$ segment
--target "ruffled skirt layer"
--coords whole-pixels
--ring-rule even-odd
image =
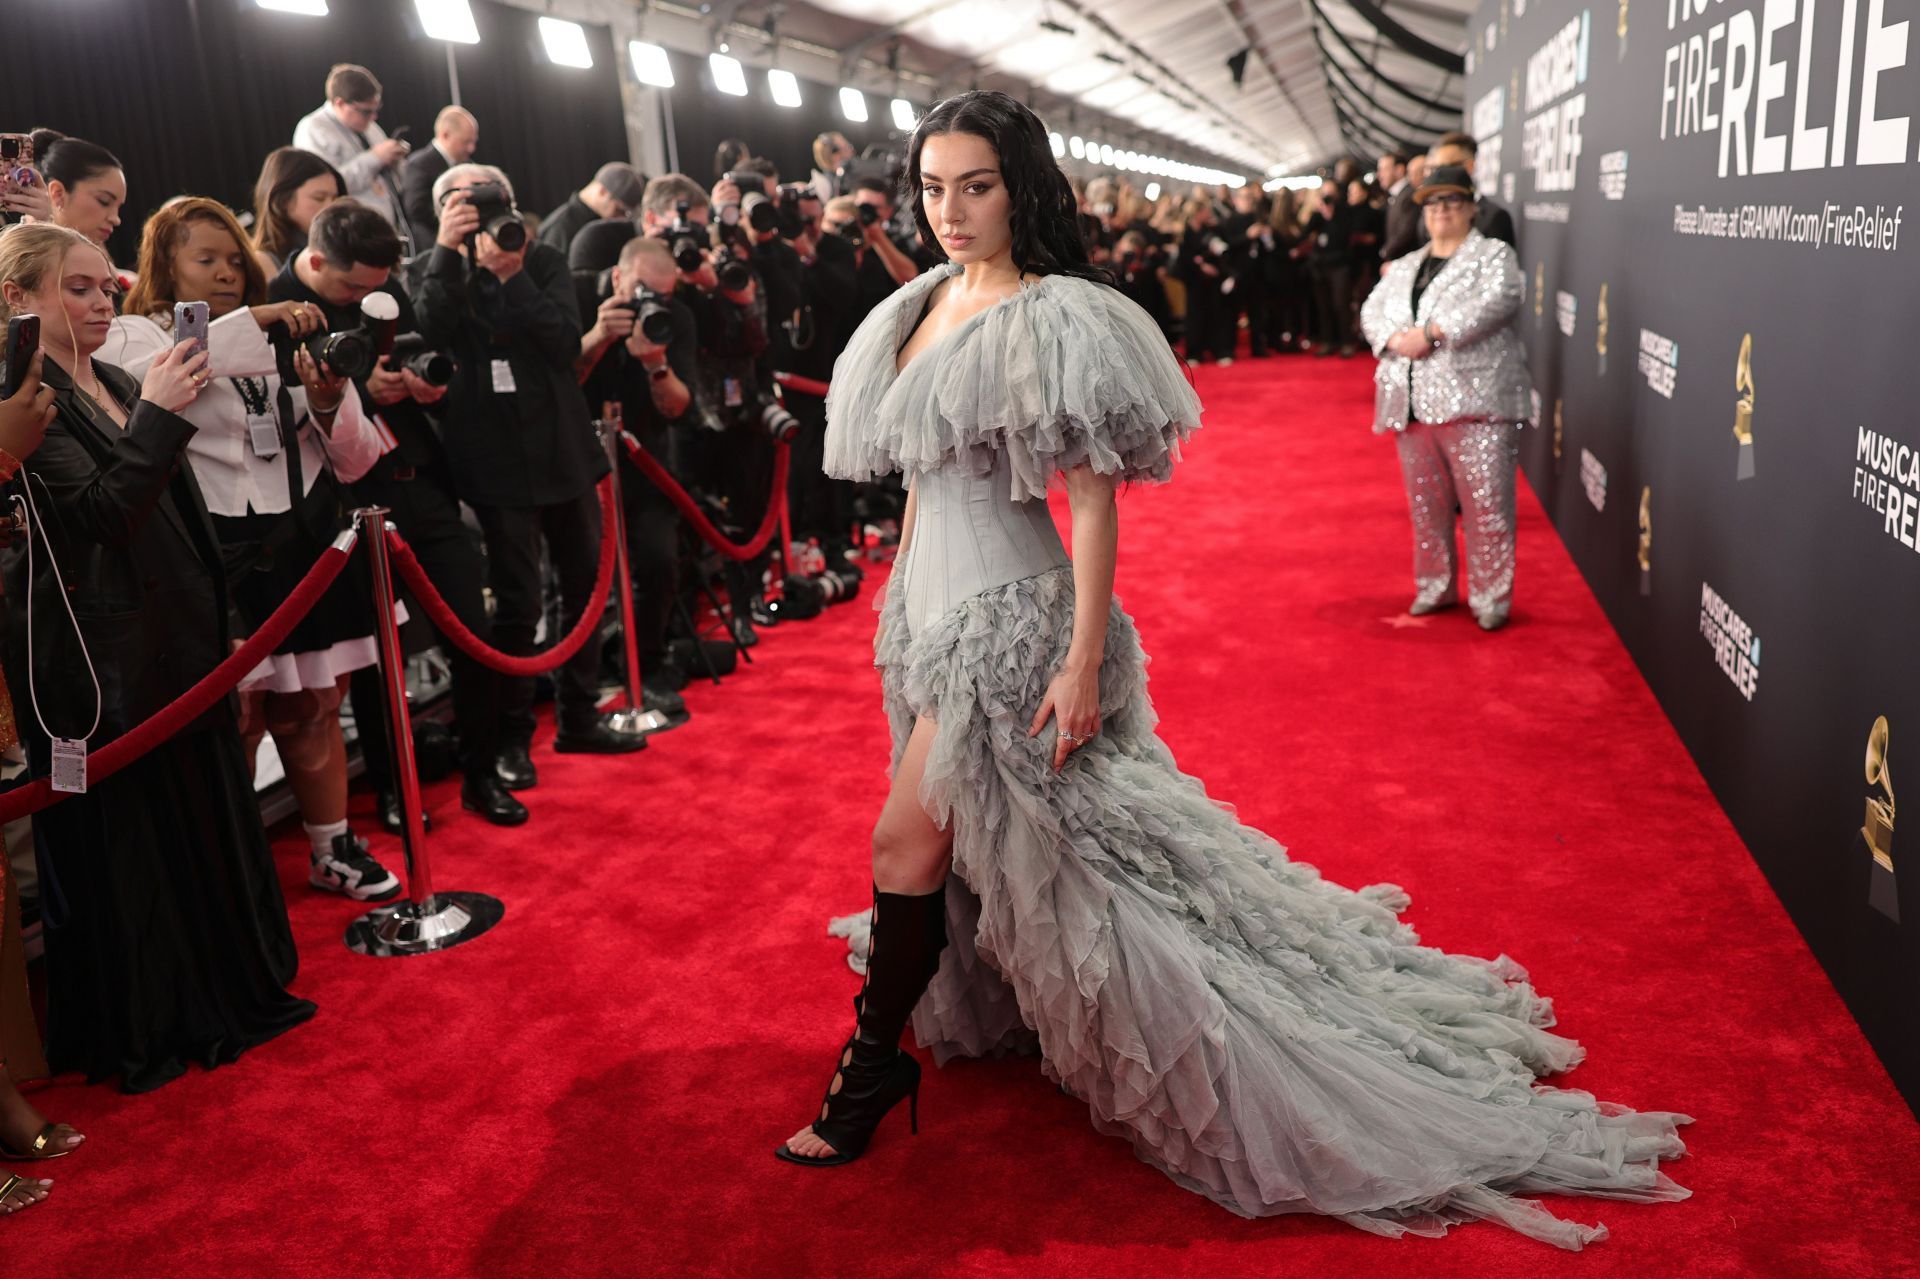
[[[1055,773],[1052,727],[1030,739],[1026,728],[1072,637],[1073,585],[1070,565],[977,594],[911,636],[892,588],[882,595],[875,646],[896,767],[918,716],[939,725],[918,794],[928,813],[955,833],[948,951],[911,1024],[938,1061],[1039,1049],[1046,1075],[1089,1104],[1096,1130],[1129,1139],[1138,1157],[1241,1216],[1318,1212],[1380,1235],[1441,1234],[1453,1223],[1486,1218],[1567,1249],[1605,1237],[1605,1227],[1561,1220],[1523,1195],[1540,1192],[1673,1201],[1689,1195],[1658,1168],[1684,1152],[1678,1113],[1638,1112],[1533,1080],[1578,1063],[1584,1050],[1552,1032],[1553,1010],[1511,958],[1481,959],[1426,948],[1398,917],[1408,898],[1391,883],[1350,890],[1330,883],[1185,775],[1156,733],[1143,652],[1131,618],[1114,602],[1100,677],[1102,730]]]

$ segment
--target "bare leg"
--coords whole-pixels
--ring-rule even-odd
[[[339,713],[342,690],[339,686],[328,689],[309,689],[289,694],[269,693],[266,697],[264,718],[281,756],[289,787],[296,797],[303,821],[310,825],[326,825],[346,820],[347,806],[346,757]]]
[[[873,832],[873,879],[882,892],[918,895],[934,892],[944,884],[951,865],[952,831],[939,828],[918,801],[918,791],[937,726],[931,719],[917,719],[894,776],[891,790]],[[831,1153],[831,1147],[814,1135],[811,1124],[788,1139],[787,1146],[798,1154],[817,1157]],[[838,1076],[829,1092],[838,1092]]]

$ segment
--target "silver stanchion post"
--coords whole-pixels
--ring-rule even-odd
[[[611,415],[601,421],[602,439],[610,465],[610,482],[615,529],[616,581],[619,597],[628,707],[613,715],[614,726],[622,731],[649,734],[671,727],[671,721],[663,713],[645,709],[637,642],[631,576],[621,483],[621,456],[624,434],[619,405],[610,403]]]
[[[433,892],[406,692],[404,656],[399,643],[386,535],[388,508],[373,506],[354,511],[355,523],[367,552],[373,583],[379,662],[384,681],[384,715],[404,820],[402,832],[409,889],[408,900],[376,908],[349,924],[344,941],[353,952],[381,957],[406,956],[447,949],[486,933],[503,918],[504,906],[498,899],[478,892]]]

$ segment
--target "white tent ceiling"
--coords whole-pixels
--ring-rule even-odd
[[[1458,115],[1418,101],[1459,104],[1460,80],[1397,46],[1345,0],[901,0],[813,0],[786,6],[779,20],[783,34],[801,35],[810,18],[850,20],[839,30],[807,33],[831,46],[876,60],[899,38],[898,67],[948,87],[976,82],[1034,98],[1044,114],[1067,105],[1095,136],[1090,121],[1104,116],[1125,134],[1103,140],[1140,149],[1177,142],[1211,156],[1222,165],[1260,175],[1277,165],[1296,172],[1348,150],[1369,151],[1377,144],[1421,140],[1459,124]],[[1473,0],[1391,0],[1380,7],[1409,33],[1455,54],[1463,52]],[[1241,50],[1250,50],[1241,85],[1235,86],[1226,62]],[[1317,22],[1330,58],[1347,74],[1328,70],[1314,35]],[[1050,127],[1074,132],[1074,122],[1049,116]],[[750,5],[741,5],[737,19],[750,21]]]

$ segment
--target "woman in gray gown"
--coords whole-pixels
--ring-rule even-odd
[[[1088,267],[1069,190],[1038,118],[1004,93],[973,91],[935,105],[912,136],[907,173],[923,238],[948,257],[876,308],[853,336],[833,375],[825,469],[845,479],[905,471],[911,490],[898,566],[881,600],[875,650],[892,737],[892,790],[874,831],[872,943],[855,1023],[813,1122],[775,1149],[789,1163],[840,1164],[860,1156],[885,1112],[907,1099],[917,1128],[918,1062],[898,1045],[908,1019],[936,1060],[1038,1049],[1047,1076],[1090,1105],[1093,1122],[1181,1184],[1244,1216],[1320,1212],[1381,1235],[1440,1234],[1452,1223],[1488,1218],[1569,1249],[1604,1236],[1604,1228],[1561,1220],[1522,1194],[1550,1192],[1664,1201],[1687,1196],[1657,1165],[1682,1154],[1681,1113],[1635,1111],[1533,1080],[1577,1063],[1580,1045],[1548,1031],[1554,1014],[1513,960],[1455,956],[1425,946],[1396,916],[1408,899],[1395,885],[1339,888],[1208,796],[1157,737],[1138,633],[1111,593],[1117,533],[1115,482],[1167,480],[1201,406],[1153,321]],[[1072,501],[1074,559],[1066,556],[1043,497],[1058,471]]]

